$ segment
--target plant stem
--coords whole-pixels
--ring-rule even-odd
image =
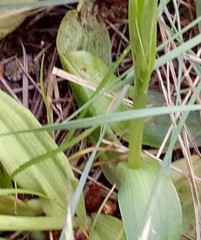
[[[128,163],[128,167],[133,168],[139,168],[141,163],[141,154],[142,144],[143,134],[144,124],[144,120],[145,119],[141,118],[140,119],[136,119],[132,120],[131,124],[130,133],[129,146]],[[133,108],[134,110],[141,109],[146,107],[146,101],[148,88],[147,84],[143,84],[148,82],[145,79],[144,83],[140,86],[137,84],[135,87],[134,94],[134,98]],[[140,81],[135,81],[138,82]]]
[[[131,49],[133,62],[134,64],[135,86],[133,98],[133,109],[135,110],[142,109],[146,108],[146,103],[148,88],[149,83],[155,60],[156,48],[156,32],[157,0],[151,0],[153,1],[145,0],[129,0],[129,9],[128,13],[129,19],[129,32]],[[141,154],[143,134],[144,122],[143,118],[139,119],[133,119],[131,122],[131,127],[130,132],[128,162],[128,167],[133,168],[139,168],[141,165]]]

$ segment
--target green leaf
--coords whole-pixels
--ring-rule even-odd
[[[8,174],[0,162],[0,188],[12,188],[12,182]]]
[[[118,195],[118,199],[121,213],[125,228],[126,234],[128,240],[136,239],[171,240],[176,240],[180,238],[181,222],[181,212],[179,200],[175,189],[169,177],[166,175],[159,174],[159,166],[156,161],[149,159],[143,159],[141,167],[137,169],[129,169],[126,164],[120,163],[117,167],[117,173],[121,180],[121,184]]]
[[[136,76],[135,80],[141,76],[142,72],[148,72],[148,75],[152,73],[153,67],[155,59],[156,47],[156,32],[157,10],[157,0],[148,1],[150,0],[140,0],[142,1],[134,0],[129,0],[129,32],[131,48],[135,65],[134,65]],[[149,76],[148,79],[143,79],[143,81],[149,81]]]
[[[173,167],[175,167],[182,171],[186,176],[175,171],[171,171],[170,175],[174,183],[180,199],[182,210],[183,216],[182,233],[186,234],[191,237],[194,238],[196,237],[195,224],[195,211],[194,209],[192,196],[188,175],[187,164],[187,160],[183,158],[176,161],[172,163]],[[201,178],[201,168],[200,157],[196,155],[192,155],[194,156],[191,156],[192,164],[192,168],[196,177]],[[201,199],[201,190],[200,183],[196,183],[197,191],[198,191],[199,199]]]
[[[129,0],[128,14],[129,24],[129,30],[130,42],[132,57],[134,65],[134,76],[133,82],[135,87],[133,93],[133,109],[142,109],[146,108],[146,105],[148,90],[149,83],[155,60],[156,50],[156,41],[157,19],[157,0],[140,0],[142,1],[134,0]],[[133,119],[130,123],[129,145],[128,160],[128,166],[131,168],[136,168],[140,167],[141,161],[140,162],[143,139],[144,122],[143,119]]]
[[[62,58],[66,58],[66,54],[67,54],[71,51],[79,51],[84,50],[92,53],[96,56],[104,61],[107,65],[111,65],[111,50],[109,34],[105,25],[103,22],[97,20],[96,17],[89,13],[84,15],[80,15],[76,10],[72,10],[67,12],[61,23],[58,31],[57,40],[57,49],[62,62]]]
[[[78,51],[76,52],[69,52],[64,58],[63,53],[60,57],[63,67],[65,70],[82,78],[87,81],[89,85],[96,87],[100,84],[102,80],[106,75],[108,73],[109,69],[102,61],[91,54],[87,52]],[[168,130],[171,123],[169,116],[165,115],[166,116],[162,116],[150,117],[145,118],[145,124],[143,138],[143,144],[149,146],[159,148]],[[111,104],[112,98],[102,94],[98,97],[93,102],[88,109],[87,114],[89,116],[96,116],[105,114],[109,105]],[[199,112],[192,112],[189,116],[186,123],[195,139],[197,145],[201,147],[201,134],[199,130],[200,129]],[[70,83],[74,93],[77,102],[80,107],[92,98],[94,91],[87,88],[74,83]],[[159,106],[164,106],[165,102],[164,97],[162,93],[149,90],[148,95],[147,104],[147,108]],[[111,127],[115,134],[121,137],[126,141],[128,141],[128,122],[111,123]],[[113,75],[113,76],[109,78],[105,86],[105,89],[113,84],[120,83],[119,79]],[[124,103],[120,106],[119,111],[125,111],[131,109],[131,106]],[[133,87],[131,85],[128,91],[127,98],[132,98]],[[179,146],[178,141],[175,147]],[[112,93],[111,91],[108,92]]]
[[[115,217],[107,215],[101,214],[100,215],[98,218],[98,220],[95,229],[93,233],[92,240],[126,240],[123,224],[121,220]],[[95,217],[95,215],[93,215],[93,220]]]
[[[8,34],[15,30],[25,19],[30,13],[29,8],[25,8],[16,10],[1,10],[1,7],[0,10],[0,40]],[[16,3],[16,0],[1,0],[1,4],[9,4]],[[37,2],[39,0],[26,0],[27,3],[33,2]],[[23,2],[24,4],[24,0],[18,0],[18,3]]]
[[[197,0],[196,3],[196,12],[197,18],[201,16],[201,0]],[[199,32],[201,33],[201,22],[199,22],[198,25]]]
[[[67,181],[74,178],[69,163],[63,153],[59,153],[53,159],[49,158],[42,162],[31,166],[17,175],[14,179],[20,187],[43,193],[48,196],[51,200],[42,200],[43,208],[44,212],[48,215],[52,215],[54,214],[59,215],[65,213],[67,196],[65,192]],[[31,133],[27,134],[23,134],[16,136],[12,135],[8,137],[0,137],[0,148],[1,162],[8,174],[10,175],[21,165],[35,157],[45,153],[58,147],[56,145],[48,133]],[[0,132],[2,133],[10,131],[10,132],[18,130],[40,127],[40,125],[30,112],[23,107],[2,91],[0,91],[0,98],[2,103],[0,107]]]
[[[3,215],[11,215],[16,214],[19,216],[34,216],[38,215],[42,213],[41,203],[39,199],[35,199],[23,201],[13,196],[9,196],[0,196],[0,214]]]
[[[57,155],[49,156],[44,160],[31,165],[22,171],[15,175],[14,179],[19,187],[32,191],[38,192],[46,196],[47,198],[40,197],[41,206],[45,214],[49,216],[65,216],[66,212],[66,208],[72,198],[74,181],[77,181],[72,172],[69,162],[63,152],[59,152]],[[20,166],[43,154],[47,153],[52,150],[58,149],[58,147],[54,141],[47,132],[30,132],[16,135],[12,135],[3,137],[0,137],[0,160],[8,175],[12,175]],[[0,91],[0,99],[1,103],[0,108],[0,133],[16,131],[27,129],[42,128],[39,123],[31,113],[31,112],[19,104],[4,92]],[[83,218],[83,211],[81,215]]]
[[[59,216],[51,217],[43,217],[45,216],[39,217],[32,217],[14,216],[10,216],[0,215],[0,231],[14,231],[12,230],[21,231],[41,230],[55,230],[60,229],[64,226],[64,222],[65,220],[63,216],[57,217]]]

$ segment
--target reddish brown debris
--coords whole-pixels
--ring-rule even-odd
[[[85,203],[87,211],[90,212],[96,212],[99,208],[103,200],[102,194],[101,190],[99,186],[93,183],[91,183],[88,187],[88,189],[86,193],[85,199]]]

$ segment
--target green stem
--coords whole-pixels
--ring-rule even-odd
[[[131,125],[130,132],[129,147],[128,162],[128,166],[131,168],[139,168],[141,164],[141,156],[142,144],[143,134],[144,124],[144,120],[145,119],[141,118],[140,119],[136,119],[132,120]],[[146,102],[148,89],[148,85],[147,76],[146,75],[143,82],[139,79],[135,81],[137,82],[135,83],[140,82],[143,84],[136,84],[134,92],[134,98],[133,108],[134,110],[146,108]]]
[[[157,0],[147,1],[149,0],[129,0],[129,9],[128,13],[129,21],[129,32],[131,49],[134,66],[135,82],[135,86],[133,100],[134,101],[133,108],[135,110],[142,109],[146,108],[146,103],[148,88],[149,83],[155,60],[156,48],[156,32],[157,10]],[[139,168],[141,165],[141,156],[143,133],[144,123],[144,119],[143,118],[139,119],[135,119],[131,121],[131,125],[130,132],[128,162],[128,167],[133,168]]]

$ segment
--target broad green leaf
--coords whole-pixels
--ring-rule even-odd
[[[197,0],[196,3],[196,12],[197,18],[201,16],[201,0]],[[201,22],[198,23],[199,32],[201,33]]]
[[[93,233],[92,240],[126,240],[123,224],[121,220],[115,217],[107,215],[101,214],[98,218],[98,220],[95,229]],[[93,218],[95,217],[94,215]]]
[[[111,51],[110,40],[108,32],[106,26],[102,22],[97,20],[91,13],[90,4],[90,0],[85,2],[80,14],[74,10],[68,12],[61,22],[58,32],[57,39],[57,48],[62,65],[65,70],[75,74],[75,75],[79,76],[80,70],[84,75],[85,68],[87,72],[91,72],[91,76],[95,77],[94,73],[99,76],[98,68],[95,72],[95,68],[88,68],[86,69],[82,61],[84,59],[86,64],[88,61],[96,67],[104,61],[107,65],[111,65]],[[85,92],[84,88],[79,86],[75,84],[70,84],[73,89],[75,97],[77,101],[80,106],[87,101],[94,93],[90,91]],[[73,55],[69,56],[70,53],[75,53],[82,50],[87,51],[86,54],[86,59],[82,58],[80,62],[79,55],[77,59],[81,64],[77,70],[77,65],[75,61],[74,62],[70,61],[75,59]],[[98,109],[108,109],[108,101],[103,101],[103,106],[98,105]],[[98,132],[97,132],[91,136],[91,139],[94,143],[98,141]],[[96,112],[97,105],[89,108],[92,113],[92,117]],[[104,75],[106,72],[106,66],[103,67]],[[93,57],[92,53],[99,58]],[[99,103],[100,105],[101,99],[96,103]],[[104,160],[108,157],[103,156]],[[99,84],[103,78],[100,79]],[[72,59],[67,59],[70,57]],[[110,175],[108,173],[108,178]],[[91,115],[90,113],[87,114]]]
[[[183,217],[182,233],[186,234],[191,237],[194,238],[196,237],[195,227],[195,215],[191,190],[189,181],[188,177],[184,176],[177,172],[173,171],[172,171],[170,175],[174,183],[180,199],[182,209]],[[200,157],[196,155],[192,155],[194,156],[191,156],[193,170],[196,177],[201,178],[201,166]],[[178,169],[182,170],[182,172],[188,175],[187,164],[186,159],[180,159],[172,163],[173,166],[178,168]],[[200,201],[201,199],[201,187],[200,183],[197,183],[196,185],[199,197]]]
[[[58,215],[65,213],[66,205],[67,204],[65,191],[67,182],[74,178],[67,160],[64,155],[60,153],[52,159],[50,158],[35,165],[31,166],[16,176],[14,179],[20,187],[40,192],[45,194],[52,200],[42,200],[44,212],[49,215],[55,214]],[[19,166],[35,157],[45,153],[46,152],[57,147],[53,140],[51,138],[48,133],[31,133],[27,134],[20,134],[16,136],[12,135],[8,137],[0,137],[0,148],[1,162],[8,174],[12,174]],[[0,98],[2,103],[0,107],[0,132],[2,133],[25,129],[32,127],[40,127],[40,125],[30,112],[16,102],[10,97],[2,91],[0,93]]]
[[[61,23],[58,31],[57,40],[57,48],[62,63],[62,59],[67,57],[66,55],[70,51],[77,51],[84,50],[92,53],[96,56],[103,60],[107,65],[111,65],[111,51],[110,40],[108,32],[105,24],[97,20],[95,16],[93,16],[90,12],[84,13],[79,14],[76,10],[72,10],[67,12]]]
[[[16,181],[17,185],[22,188],[38,192],[47,196],[47,199],[40,198],[42,208],[44,213],[49,216],[65,216],[66,208],[70,201],[74,191],[73,188],[74,182],[77,181],[72,172],[69,162],[63,152],[59,152],[57,155],[49,156],[43,161],[31,165],[16,175],[13,180]],[[0,160],[7,173],[10,175],[22,165],[35,158],[48,152],[49,151],[57,149],[58,147],[47,132],[32,132],[28,133],[0,137]],[[0,99],[1,103],[0,108],[0,133],[4,133],[9,132],[33,128],[41,128],[41,126],[29,110],[25,109],[22,105],[19,104],[4,92],[0,90]],[[82,219],[83,223],[86,219]]]
[[[168,115],[163,115],[159,116],[153,117],[148,117],[144,119],[145,122],[143,140],[143,144],[145,145],[154,147],[159,148],[166,135],[171,123],[171,121]],[[198,111],[193,111],[195,112],[190,112],[186,122],[186,125],[191,133],[195,142],[196,142],[197,146],[201,146],[201,133],[199,129],[200,129],[201,125],[200,119],[200,115]],[[148,94],[147,107],[148,108],[159,106],[163,106],[165,105],[165,101],[164,97],[162,93],[149,90]],[[175,145],[175,149],[176,148],[180,147],[180,145],[178,141],[177,141]],[[191,142],[189,146],[192,146]]]
[[[66,53],[65,58],[62,53],[60,57],[63,67],[66,71],[70,72],[88,81],[91,86],[98,86],[109,70],[109,68],[100,60],[91,54],[86,52],[78,51],[76,52],[72,52]],[[165,115],[166,116],[155,117],[151,117],[145,118],[145,123],[143,139],[143,144],[149,146],[159,148],[168,130],[171,123],[169,116]],[[101,115],[106,113],[108,107],[112,100],[110,96],[100,95],[97,100],[92,103],[88,109],[88,116],[96,116]],[[195,139],[197,145],[201,147],[201,134],[199,130],[200,129],[199,112],[192,112],[189,116],[186,123]],[[93,96],[94,91],[75,83],[71,83],[72,88],[77,102],[80,107],[89,100]],[[150,108],[158,106],[164,106],[165,100],[162,93],[156,92],[149,90],[148,95],[147,104],[147,108]],[[113,123],[111,126],[112,130],[126,141],[128,141],[128,122],[121,122],[119,123]],[[119,82],[119,79],[114,76],[112,76],[108,81],[105,88],[109,87],[111,84]],[[131,106],[124,103],[120,108],[119,111],[125,111],[131,109]],[[130,85],[127,97],[130,99],[132,96],[133,87]],[[179,146],[177,142],[176,147]]]
[[[90,25],[92,20],[91,15],[87,15],[88,19],[80,20],[80,23],[77,19],[78,12],[74,11],[69,11],[64,18],[59,28],[57,39],[57,48],[63,68],[67,71],[88,81],[96,86],[98,86],[107,74],[109,70],[100,59],[95,58],[98,57],[103,59],[102,54],[106,56],[110,56],[110,47],[108,43],[108,34],[106,30],[104,30],[104,26],[101,27],[100,23],[97,24],[97,28],[99,32],[95,29],[88,29],[86,25],[81,25],[82,21],[86,22]],[[143,144],[150,145],[150,146],[159,147],[168,129],[170,121],[168,117],[165,117],[165,122],[161,121],[157,118],[153,119],[146,119],[147,123],[145,129]],[[93,102],[88,109],[88,116],[94,116],[102,114],[105,114],[112,100],[111,98],[104,96],[100,96],[97,100]],[[77,84],[71,83],[72,88],[77,102],[81,106],[91,98],[94,92]],[[128,123],[121,122],[112,124],[112,129],[114,132],[128,142]],[[104,87],[106,87],[112,83],[119,82],[116,77],[112,76]],[[120,112],[130,108],[124,104],[120,107]],[[90,40],[87,41],[86,33],[90,34]],[[163,130],[158,132],[158,125]],[[148,99],[149,105],[153,105]],[[92,42],[98,43],[93,46]],[[164,101],[159,103],[163,106]],[[102,37],[98,36],[100,31]],[[79,50],[87,50],[88,52],[81,51]],[[104,61],[108,64],[107,60]],[[132,97],[133,93],[129,96]],[[133,92],[132,86],[131,88]]]
[[[162,240],[175,240],[180,239],[181,223],[181,212],[179,200],[175,189],[169,177],[166,175],[159,174],[159,166],[156,161],[149,159],[143,159],[141,167],[137,169],[129,169],[126,164],[120,163],[117,167],[117,173],[121,180],[121,184],[118,195],[118,199],[121,213],[124,224],[127,237],[128,240],[136,239],[147,240],[145,239]]]
[[[0,10],[0,40],[8,34],[15,30],[25,19],[30,13],[29,8],[26,8],[14,10],[1,10],[1,7]],[[1,0],[1,4],[9,4],[16,3],[16,0]],[[37,2],[39,0],[26,0],[27,3],[33,2]],[[18,3],[23,3],[26,1],[22,0],[18,0]]]
[[[104,63],[99,59],[94,56],[90,53],[81,51],[74,52],[69,52],[65,54],[65,59],[62,54],[61,58],[63,67],[65,70],[77,75],[89,81],[89,83],[94,83],[98,85],[106,74],[108,69]],[[94,101],[88,109],[88,116],[95,116],[105,114],[112,101],[112,98],[104,95],[100,95],[100,97],[95,101]],[[91,98],[94,92],[94,91],[83,87],[78,84],[71,83],[71,87],[73,90],[77,103],[81,106]],[[125,123],[121,122],[117,124],[113,124],[116,133],[120,135],[125,135]],[[114,75],[107,83],[105,87],[106,87],[117,80]],[[123,111],[129,108],[126,106],[122,106]]]
[[[13,196],[0,196],[0,214],[3,215],[13,215],[15,214],[19,216],[35,216],[41,214],[42,212],[41,204],[39,199],[35,199],[23,201]]]

